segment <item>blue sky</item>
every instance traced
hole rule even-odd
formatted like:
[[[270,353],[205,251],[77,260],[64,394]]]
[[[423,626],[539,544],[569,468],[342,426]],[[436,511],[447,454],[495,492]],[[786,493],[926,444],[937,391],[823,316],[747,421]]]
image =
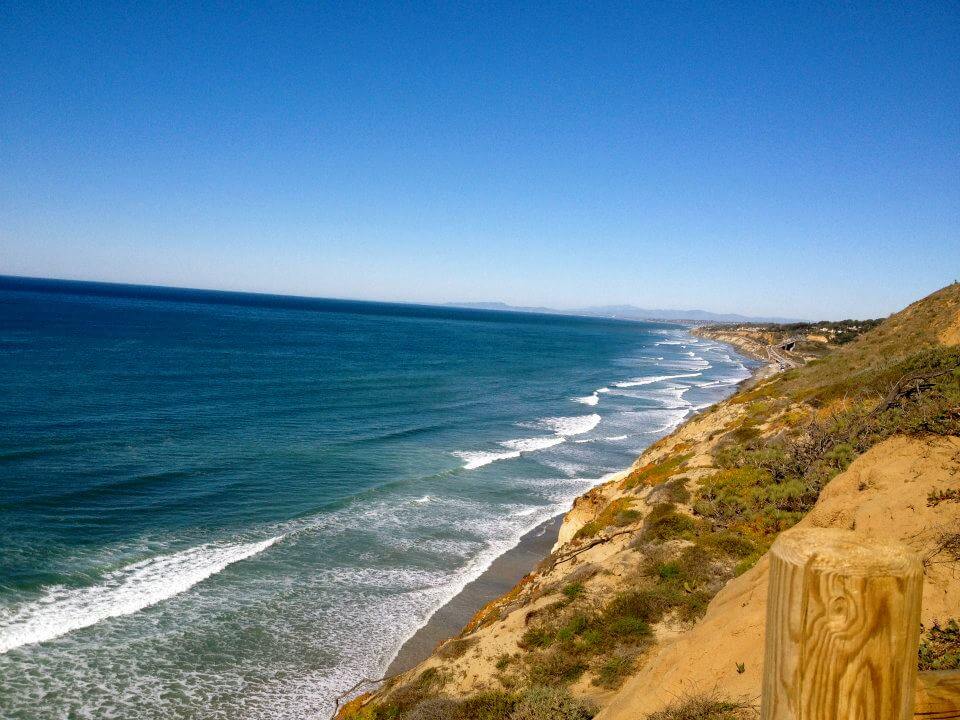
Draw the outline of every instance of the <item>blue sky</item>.
[[[960,4],[952,3],[519,3],[460,5],[454,3],[154,4],[45,3],[13,1],[0,10],[0,273],[420,302],[487,300],[566,307],[614,303],[812,317],[882,316],[960,276]]]

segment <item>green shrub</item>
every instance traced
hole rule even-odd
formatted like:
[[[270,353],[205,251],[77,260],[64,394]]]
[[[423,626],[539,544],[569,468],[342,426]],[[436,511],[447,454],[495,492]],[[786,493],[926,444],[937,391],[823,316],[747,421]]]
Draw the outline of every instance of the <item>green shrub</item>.
[[[929,630],[921,628],[923,633],[919,650],[918,666],[919,670],[960,670],[960,623],[955,619],[950,619],[943,625],[935,620]]]
[[[618,688],[634,668],[635,662],[633,657],[625,655],[614,655],[601,660],[594,669],[595,677],[591,684],[610,689]]]
[[[670,583],[657,585],[653,587],[624,592],[617,595],[606,608],[603,614],[606,619],[611,620],[622,618],[637,619],[650,624],[655,623],[662,619],[665,614],[682,603],[683,590]]]
[[[677,608],[680,619],[684,621],[691,622],[699,619],[705,614],[712,596],[709,592],[698,590],[685,594],[683,601]]]
[[[564,642],[568,642],[588,628],[590,622],[586,615],[581,614],[577,614],[572,617],[561,627],[556,632],[556,640]]]
[[[454,715],[448,716],[450,720],[502,720],[509,717],[519,703],[518,698],[514,695],[500,691],[485,691],[462,700],[459,704]]]
[[[656,568],[657,576],[662,580],[669,580],[678,578],[681,572],[679,565],[677,562],[660,563]]]
[[[629,638],[641,638],[651,636],[652,632],[649,624],[640,618],[627,616],[621,616],[610,619],[607,623],[604,629],[607,635],[618,640]]]
[[[727,531],[706,534],[700,537],[699,542],[706,547],[712,548],[728,556],[735,558],[743,558],[752,554],[756,549],[754,543],[741,535]]]
[[[520,648],[529,649],[549,646],[554,640],[555,631],[552,627],[541,625],[529,627],[523,634],[519,642]]]
[[[677,477],[664,482],[653,490],[648,497],[648,503],[654,500],[672,503],[685,503],[689,501],[691,497],[691,493],[686,486],[689,481],[688,477]]]
[[[608,527],[620,527],[631,524],[640,518],[640,513],[630,508],[633,498],[620,497],[613,500],[603,509],[595,519],[588,522],[574,534],[574,540],[583,539],[595,536]]]
[[[585,660],[576,649],[567,644],[562,644],[535,655],[529,659],[528,678],[532,685],[554,686],[567,684],[579,678],[587,668]]]
[[[591,720],[594,714],[593,710],[583,702],[573,697],[568,691],[547,687],[532,687],[521,696],[509,720]]]
[[[697,528],[696,521],[689,516],[675,511],[671,511],[662,514],[652,519],[648,518],[645,522],[643,531],[641,536],[643,540],[654,540],[663,541],[677,539],[688,539],[692,538]]]
[[[657,463],[649,464],[633,471],[621,481],[621,487],[626,490],[632,489],[641,486],[653,486],[662,483],[684,467],[687,460],[691,458],[693,454],[673,455]]]

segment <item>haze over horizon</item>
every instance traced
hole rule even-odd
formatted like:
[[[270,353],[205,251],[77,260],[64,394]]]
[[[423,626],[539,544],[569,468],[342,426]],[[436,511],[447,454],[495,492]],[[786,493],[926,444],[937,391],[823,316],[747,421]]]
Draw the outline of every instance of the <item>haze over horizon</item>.
[[[616,304],[814,319],[882,317],[956,279],[960,256],[960,14],[955,2],[901,8],[859,2],[805,9],[783,2],[732,11],[718,4],[650,7],[558,5],[549,8],[412,6],[283,5],[232,10],[155,6],[15,4],[0,24],[0,274],[423,303],[502,301],[512,305],[566,308]]]

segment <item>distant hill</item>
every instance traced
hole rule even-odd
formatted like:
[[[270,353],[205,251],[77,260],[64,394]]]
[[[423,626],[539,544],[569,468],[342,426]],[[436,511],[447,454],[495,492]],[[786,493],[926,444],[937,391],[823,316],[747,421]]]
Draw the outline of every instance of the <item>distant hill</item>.
[[[648,309],[630,305],[612,305],[570,309],[559,309],[536,306],[514,306],[501,302],[480,302],[468,303],[446,303],[455,307],[490,310],[570,315],[613,318],[632,320],[663,320],[690,323],[701,322],[724,323],[787,323],[798,322],[798,319],[771,317],[755,317],[729,313],[725,314],[694,309],[690,310],[664,309]]]

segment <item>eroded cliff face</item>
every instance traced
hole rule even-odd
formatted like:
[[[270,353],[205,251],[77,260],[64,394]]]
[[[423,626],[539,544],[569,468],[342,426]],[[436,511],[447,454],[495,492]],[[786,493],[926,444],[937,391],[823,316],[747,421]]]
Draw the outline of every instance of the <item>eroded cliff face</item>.
[[[928,504],[932,493],[960,489],[960,437],[921,439],[894,437],[868,451],[826,486],[814,508],[797,527],[828,527],[854,530],[867,536],[904,542],[924,559],[924,585],[922,621],[928,628],[934,621],[956,616],[960,610],[960,573],[955,552],[944,546],[944,539],[960,531],[960,502]],[[769,564],[765,555],[754,568],[729,582],[712,601],[704,618],[691,629],[654,648],[643,667],[631,677],[598,716],[598,720],[633,720],[662,709],[675,698],[716,691],[735,698],[755,701],[760,695]]]

